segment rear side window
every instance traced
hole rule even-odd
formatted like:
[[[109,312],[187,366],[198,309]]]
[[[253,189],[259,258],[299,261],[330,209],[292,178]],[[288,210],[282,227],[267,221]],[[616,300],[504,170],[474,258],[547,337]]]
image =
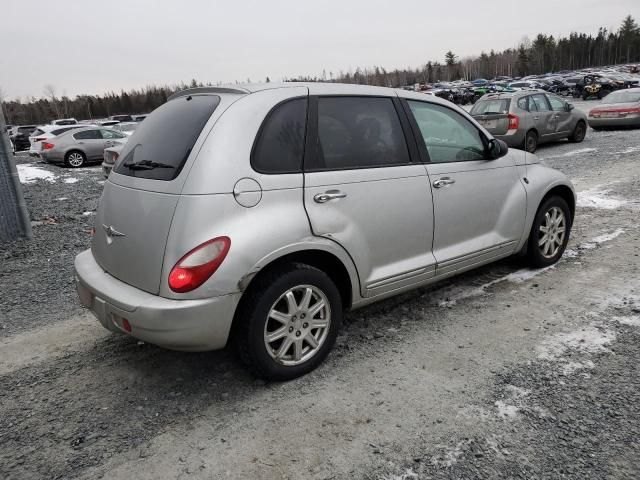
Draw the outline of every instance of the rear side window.
[[[114,171],[123,175],[166,181],[172,180],[179,174],[202,130],[220,102],[220,97],[212,95],[190,95],[176,98],[159,107],[145,119],[129,139],[122,151],[118,162]]]
[[[314,164],[309,166],[311,170],[329,170],[367,168],[408,164],[410,160],[409,154],[401,124],[393,102],[390,98],[370,97],[320,97],[318,101],[318,141],[314,158]]]
[[[492,99],[490,100],[483,100],[475,104],[471,111],[471,115],[479,115],[502,114],[507,114],[509,110],[510,103],[510,99]]]
[[[527,111],[529,110],[528,103],[528,97],[523,97],[519,99],[518,98],[517,106],[521,109]]]
[[[77,140],[89,140],[102,139],[102,137],[99,130],[87,130],[85,131],[81,131],[74,134],[73,137]]]
[[[257,172],[274,174],[295,173],[301,171],[304,148],[307,107],[307,98],[298,98],[278,105],[266,118],[257,138],[251,158],[251,165]]]

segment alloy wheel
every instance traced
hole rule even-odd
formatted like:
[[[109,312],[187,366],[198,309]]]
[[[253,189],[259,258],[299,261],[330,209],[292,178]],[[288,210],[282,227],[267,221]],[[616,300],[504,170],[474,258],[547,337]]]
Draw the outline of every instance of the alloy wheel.
[[[331,311],[329,301],[325,294],[317,287],[310,285],[300,285],[289,289],[278,298],[269,311],[264,328],[264,343],[269,354],[276,362],[286,366],[293,366],[302,364],[318,353],[328,336],[331,320]]]
[[[68,162],[70,166],[75,167],[79,167],[84,163],[84,159],[81,153],[74,152],[68,155]]]
[[[558,252],[564,243],[566,228],[566,221],[565,216],[561,209],[554,206],[549,209],[545,214],[544,218],[540,225],[538,235],[538,247],[543,257],[548,258],[553,258]]]

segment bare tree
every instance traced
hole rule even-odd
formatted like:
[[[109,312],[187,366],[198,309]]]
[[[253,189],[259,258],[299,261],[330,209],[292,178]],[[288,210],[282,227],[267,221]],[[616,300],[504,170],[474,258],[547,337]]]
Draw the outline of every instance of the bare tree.
[[[60,112],[56,95],[56,87],[50,84],[44,85],[43,91],[44,95],[50,100],[53,105],[55,112],[57,117],[60,118]]]

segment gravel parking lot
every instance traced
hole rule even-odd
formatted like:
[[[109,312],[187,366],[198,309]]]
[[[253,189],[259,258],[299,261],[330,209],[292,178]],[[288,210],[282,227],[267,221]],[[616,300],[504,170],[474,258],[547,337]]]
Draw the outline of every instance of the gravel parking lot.
[[[509,259],[455,278],[348,314],[333,353],[320,368],[303,378],[287,383],[265,383],[251,377],[230,351],[192,354],[173,352],[107,332],[78,304],[73,283],[73,256],[88,247],[93,217],[104,182],[99,166],[73,170],[39,163],[20,152],[17,159],[34,228],[34,240],[3,246],[0,257],[0,478],[202,478],[363,479],[510,478],[635,479],[640,477],[640,223],[640,130],[590,132],[582,144],[562,142],[540,147],[537,155],[569,176],[579,192],[577,215],[568,249],[558,265],[535,272],[522,267],[519,259]],[[599,102],[575,102],[585,111]]]

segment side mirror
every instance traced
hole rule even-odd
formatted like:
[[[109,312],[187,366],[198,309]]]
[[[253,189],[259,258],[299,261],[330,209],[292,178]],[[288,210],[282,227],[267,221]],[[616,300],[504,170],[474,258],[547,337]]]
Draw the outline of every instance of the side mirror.
[[[567,103],[566,106],[566,111],[570,112],[571,111],[576,108],[575,107],[573,104],[569,103]]]
[[[490,159],[497,159],[502,157],[506,155],[508,151],[509,147],[504,141],[494,138],[489,141],[488,150]]]

